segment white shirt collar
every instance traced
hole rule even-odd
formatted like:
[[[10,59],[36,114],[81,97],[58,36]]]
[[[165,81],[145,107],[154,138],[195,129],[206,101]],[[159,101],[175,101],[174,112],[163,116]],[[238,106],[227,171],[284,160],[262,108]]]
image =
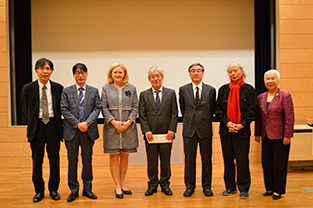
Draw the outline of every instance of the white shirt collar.
[[[79,85],[75,84],[77,89],[78,91],[80,87],[81,88]],[[86,83],[82,88],[85,90],[86,90]]]
[[[47,88],[49,91],[51,88],[51,84],[49,79],[48,81],[45,85]],[[39,89],[43,89],[42,88],[44,85],[45,84],[41,83],[38,79]]]
[[[200,91],[202,90],[203,82],[202,82],[198,85],[195,85],[192,81],[193,90],[195,90],[197,86],[198,86]]]
[[[163,92],[163,86],[160,86],[162,87],[158,90],[161,92]],[[157,91],[152,87],[152,91],[153,93]]]

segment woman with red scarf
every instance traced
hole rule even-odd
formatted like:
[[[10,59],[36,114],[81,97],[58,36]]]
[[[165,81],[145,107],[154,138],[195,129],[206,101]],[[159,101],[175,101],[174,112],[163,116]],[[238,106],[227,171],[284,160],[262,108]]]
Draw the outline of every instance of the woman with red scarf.
[[[256,93],[255,89],[244,81],[245,75],[244,70],[241,64],[237,62],[232,62],[228,68],[228,74],[231,82],[220,87],[216,104],[215,114],[220,123],[220,134],[224,163],[224,180],[226,189],[223,193],[224,196],[232,195],[237,192],[237,186],[240,192],[240,198],[244,199],[249,197],[248,192],[251,184],[250,180],[249,159],[250,137],[251,133],[250,128],[250,123],[255,119],[256,107]],[[236,174],[236,166],[237,168],[237,183],[235,178]],[[234,161],[234,160],[236,160],[236,165]]]

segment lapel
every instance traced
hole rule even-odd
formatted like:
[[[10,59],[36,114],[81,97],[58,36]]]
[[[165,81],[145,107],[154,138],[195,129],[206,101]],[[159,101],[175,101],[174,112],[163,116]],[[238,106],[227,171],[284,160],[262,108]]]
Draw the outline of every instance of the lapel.
[[[33,103],[34,106],[37,107],[38,111],[38,116],[39,114],[40,101],[39,92],[39,87],[38,80],[36,81],[35,82],[33,86],[34,94],[37,101],[38,102]]]
[[[89,100],[90,95],[91,91],[90,93],[90,88],[86,83],[85,95],[85,99],[84,97],[85,103],[85,108],[86,108],[88,100]]]
[[[168,92],[163,86],[162,98],[160,108],[159,113],[161,113],[163,109],[166,102],[166,100],[168,97]]]
[[[51,93],[53,106],[58,106],[56,104],[56,100],[54,98],[56,97],[54,87],[54,83],[50,80],[51,89]],[[54,110],[56,108],[53,108],[53,112]]]
[[[194,84],[190,83],[188,89],[187,87],[188,93],[192,99],[191,99],[195,107],[196,105],[193,89],[193,85]],[[199,104],[201,101],[200,99],[200,101]]]
[[[203,99],[205,95],[204,93],[207,91],[207,85],[205,85],[202,81],[202,85],[201,96],[199,102],[199,103],[198,107],[201,103],[201,102]]]
[[[148,91],[148,99],[151,104],[152,107],[157,114],[158,114],[158,113],[155,102],[153,95],[153,90],[151,87]]]
[[[279,101],[280,95],[280,89],[278,88],[276,93],[275,94],[275,95],[270,103],[266,112],[267,112],[268,115],[269,111],[271,111],[273,106],[275,106],[275,104]],[[265,100],[267,100],[267,96],[268,92],[266,92],[266,95]]]
[[[72,87],[72,89],[74,94],[73,98],[74,96],[74,103],[76,106],[78,110],[79,113],[79,103],[78,94],[78,90],[76,86],[76,85],[75,83]]]

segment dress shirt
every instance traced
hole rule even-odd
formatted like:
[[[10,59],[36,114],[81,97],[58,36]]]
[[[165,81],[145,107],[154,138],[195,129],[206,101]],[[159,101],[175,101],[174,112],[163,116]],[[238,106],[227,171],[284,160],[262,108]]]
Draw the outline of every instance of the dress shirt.
[[[197,90],[196,87],[200,88],[199,89],[199,101],[201,99],[201,95],[202,87],[203,83],[202,82],[198,85],[196,85],[192,82],[194,97],[195,99],[196,97],[196,92]]]
[[[46,94],[48,103],[48,107],[49,117],[54,117],[53,107],[52,98],[51,88],[50,79],[45,85],[46,87]],[[44,85],[44,84],[42,84],[38,79],[39,91],[39,96],[41,101],[42,92],[42,89]],[[42,118],[42,112],[40,104],[39,105],[39,118]]]
[[[76,84],[77,92],[78,100],[79,98],[79,96],[80,90],[78,89],[82,88],[80,86]],[[83,91],[83,99],[85,99],[85,97],[86,85],[85,85],[82,87],[83,89],[82,93]]]
[[[161,86],[160,90],[159,88],[159,92],[158,95],[159,93],[160,103],[162,102],[162,98],[163,86]],[[156,101],[156,93],[157,89],[156,91],[152,86],[153,95],[154,97],[154,101]]]

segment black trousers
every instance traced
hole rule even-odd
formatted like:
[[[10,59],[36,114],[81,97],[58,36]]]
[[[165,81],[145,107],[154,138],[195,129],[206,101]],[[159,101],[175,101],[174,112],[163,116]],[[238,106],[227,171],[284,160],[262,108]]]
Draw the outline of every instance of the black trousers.
[[[94,141],[90,139],[90,138],[87,132],[82,132],[77,129],[74,138],[70,141],[65,141],[66,146],[68,154],[68,185],[72,193],[78,193],[79,189],[79,183],[77,179],[77,170],[78,156],[79,146],[81,146],[81,154],[83,166],[82,173],[81,177],[83,181],[83,190],[88,192],[92,192],[92,182],[93,178],[92,167],[92,158]]]
[[[203,189],[211,189],[212,173],[212,137],[204,138],[199,138],[197,134],[195,133],[191,138],[187,137],[183,137],[184,142],[185,164],[185,184],[187,189],[192,189],[193,191],[196,187],[196,164],[197,148],[199,142],[202,165],[202,185]]]
[[[51,118],[49,123],[46,125],[39,119],[37,123],[37,127],[35,136],[31,142],[30,141],[30,146],[32,151],[33,171],[32,178],[36,193],[44,193],[45,189],[45,183],[42,176],[42,167],[45,149],[45,145],[48,156],[50,167],[50,175],[49,179],[48,188],[50,192],[57,191],[59,187],[60,177],[59,161],[60,141],[56,124],[55,119]]]
[[[226,137],[221,136],[221,141],[224,163],[224,180],[226,189],[229,189],[233,191],[237,190],[236,183],[240,192],[248,192],[250,187],[251,181],[249,166],[249,157],[250,141],[250,137],[246,138],[237,138],[237,134],[236,136],[235,133],[228,133]],[[237,169],[237,184],[235,178],[236,174],[236,167]],[[236,163],[233,161],[236,160]]]
[[[288,162],[289,158],[290,144],[286,145],[283,144],[283,139],[274,140],[270,140],[266,135],[262,142],[262,163],[264,176],[264,180],[266,191],[273,191],[279,194],[285,194],[286,182],[287,176]]]
[[[148,164],[147,169],[149,181],[148,183],[148,187],[153,189],[157,189],[159,183],[161,187],[168,187],[170,183],[169,181],[171,176],[171,155],[172,143],[153,144],[149,144],[146,140],[145,142],[147,159]],[[160,180],[158,177],[158,170],[159,158],[160,160]]]

